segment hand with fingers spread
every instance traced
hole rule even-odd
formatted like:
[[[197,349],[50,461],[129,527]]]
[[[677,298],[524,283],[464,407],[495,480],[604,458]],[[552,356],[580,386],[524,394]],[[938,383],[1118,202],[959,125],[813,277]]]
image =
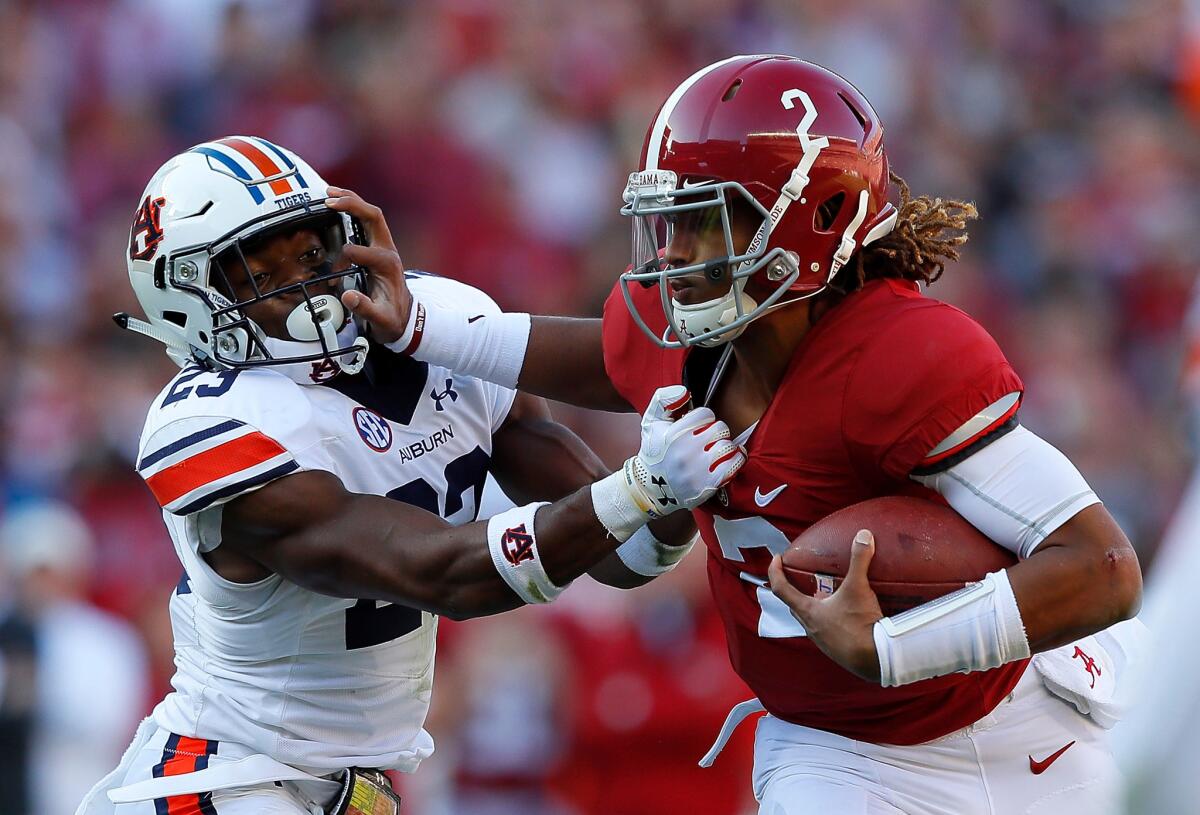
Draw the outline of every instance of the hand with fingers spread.
[[[365,201],[355,193],[347,189],[330,186],[327,193],[326,205],[334,211],[346,213],[358,219],[366,231],[368,245],[347,244],[343,252],[348,261],[369,269],[370,293],[352,290],[342,293],[341,302],[356,316],[366,321],[371,327],[373,336],[382,343],[393,342],[404,333],[414,300],[406,284],[403,264],[398,253],[381,209]]]
[[[787,604],[793,615],[804,627],[808,637],[823,653],[842,667],[861,678],[874,682],[880,682],[880,667],[873,634],[875,622],[884,617],[875,593],[869,585],[867,574],[875,549],[874,538],[870,530],[859,530],[851,544],[851,557],[845,578],[833,593],[821,592],[814,596],[806,595],[790,583],[785,575],[780,554],[774,557],[768,570],[771,591]]]

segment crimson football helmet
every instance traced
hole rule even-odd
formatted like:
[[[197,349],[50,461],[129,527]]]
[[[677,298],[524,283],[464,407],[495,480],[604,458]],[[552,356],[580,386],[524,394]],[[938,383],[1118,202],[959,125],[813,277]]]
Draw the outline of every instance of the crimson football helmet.
[[[822,292],[857,249],[891,232],[898,212],[887,200],[889,175],[882,125],[867,100],[845,78],[814,64],[784,55],[736,56],[702,68],[677,87],[664,102],[647,133],[640,170],[630,175],[621,212],[633,220],[632,268],[620,277],[624,296],[637,324],[657,343],[665,347],[721,344],[735,338],[749,323],[769,310]],[[662,259],[676,224],[699,217],[724,227],[726,255],[672,268]],[[702,272],[718,279],[728,268],[732,285],[725,296],[693,306],[672,299],[668,280]],[[669,327],[661,336],[649,328],[633,303],[629,286],[658,284]],[[735,246],[731,225],[731,205],[744,200],[762,219],[747,246]],[[744,289],[756,275],[770,293],[757,302]]]

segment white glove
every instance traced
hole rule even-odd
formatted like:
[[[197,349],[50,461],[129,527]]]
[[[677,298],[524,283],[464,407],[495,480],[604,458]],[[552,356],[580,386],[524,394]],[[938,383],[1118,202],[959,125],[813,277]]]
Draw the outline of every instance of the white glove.
[[[647,521],[659,518],[680,509],[692,509],[708,500],[735,475],[745,461],[745,452],[731,440],[728,427],[707,408],[694,409],[673,421],[690,403],[690,396],[683,386],[669,386],[656,390],[642,419],[639,453],[626,461],[621,471],[593,485],[593,501],[599,519],[614,536],[623,542]]]

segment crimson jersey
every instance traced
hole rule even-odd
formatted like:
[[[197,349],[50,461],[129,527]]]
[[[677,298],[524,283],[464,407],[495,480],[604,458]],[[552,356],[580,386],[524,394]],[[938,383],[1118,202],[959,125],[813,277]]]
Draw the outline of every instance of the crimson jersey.
[[[988,671],[945,676],[891,689],[856,678],[822,654],[766,584],[768,562],[811,524],[837,510],[879,496],[903,493],[941,499],[908,477],[911,472],[937,466],[930,452],[980,411],[1023,386],[993,339],[972,319],[954,307],[922,296],[914,283],[877,279],[835,305],[812,327],[796,351],[773,400],[746,443],[748,461],[722,494],[694,512],[709,553],[709,582],[725,626],[732,665],[770,713],[788,721],[875,743],[916,744],[953,732],[983,717],[1011,691],[1024,671],[1026,660]],[[632,320],[618,286],[606,302],[603,322],[605,367],[616,388],[637,410],[644,410],[656,387],[684,382],[699,400],[721,349],[665,350],[651,343]],[[665,329],[657,287],[632,292],[650,328]],[[994,424],[952,450],[986,443]]]

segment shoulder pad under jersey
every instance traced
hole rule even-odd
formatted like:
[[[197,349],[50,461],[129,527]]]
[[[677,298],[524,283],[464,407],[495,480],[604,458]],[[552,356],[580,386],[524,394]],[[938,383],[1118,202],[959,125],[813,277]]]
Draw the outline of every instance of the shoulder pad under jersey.
[[[137,469],[163,508],[180,516],[200,511],[262,486],[272,480],[298,470],[319,467],[320,437],[312,421],[312,409],[304,387],[268,368],[213,372],[190,366],[179,373],[157,397],[151,406],[139,445]]]

